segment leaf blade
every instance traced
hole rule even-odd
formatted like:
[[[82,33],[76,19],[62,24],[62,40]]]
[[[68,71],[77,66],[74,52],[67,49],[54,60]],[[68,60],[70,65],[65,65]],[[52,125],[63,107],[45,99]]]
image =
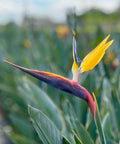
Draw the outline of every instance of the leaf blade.
[[[34,108],[30,106],[29,105],[28,110],[29,114],[31,118],[33,125],[38,134],[40,138],[44,144],[62,144],[62,137],[59,131],[58,130],[50,120],[41,112],[37,109]]]
[[[101,144],[106,144],[106,141],[103,129],[101,124],[100,113],[99,111],[97,102],[94,94],[93,95],[95,101],[96,107],[96,116],[94,120],[95,120],[95,122],[98,132],[100,139]]]

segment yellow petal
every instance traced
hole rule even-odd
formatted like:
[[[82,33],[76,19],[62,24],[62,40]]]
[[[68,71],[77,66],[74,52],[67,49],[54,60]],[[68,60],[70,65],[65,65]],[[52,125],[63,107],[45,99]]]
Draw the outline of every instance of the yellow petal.
[[[84,58],[82,63],[81,64],[80,69],[81,67],[81,72],[84,72],[92,69],[97,65],[104,55],[104,54],[106,50],[113,42],[113,40],[109,41],[111,42],[106,43],[106,42],[110,36],[109,34],[97,47],[93,50]]]
[[[93,52],[95,50],[99,49],[101,47],[106,43],[110,36],[110,34],[97,46],[93,51],[90,51]],[[89,52],[89,54],[90,54],[90,53]]]
[[[74,81],[78,82],[79,74],[78,66],[76,62],[77,61],[74,61],[72,67],[73,79]]]
[[[76,62],[77,61],[74,61],[72,67],[72,71],[73,73],[78,71],[78,66]]]
[[[84,59],[84,61],[86,61],[91,57],[93,57],[94,53],[102,47],[107,41],[110,36],[109,34],[100,44],[87,55]]]

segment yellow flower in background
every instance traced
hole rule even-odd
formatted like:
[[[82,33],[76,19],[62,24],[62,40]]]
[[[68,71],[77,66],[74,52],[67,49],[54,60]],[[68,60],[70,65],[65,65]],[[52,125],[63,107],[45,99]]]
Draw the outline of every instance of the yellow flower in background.
[[[110,62],[114,60],[115,56],[115,54],[111,51],[109,51],[106,55],[105,59],[104,60],[104,64],[106,65],[110,63]]]
[[[56,33],[59,38],[63,38],[67,36],[69,34],[69,30],[68,26],[64,25],[60,25],[56,27]]]
[[[26,48],[30,48],[31,46],[31,42],[28,40],[26,38],[23,42],[23,46]]]

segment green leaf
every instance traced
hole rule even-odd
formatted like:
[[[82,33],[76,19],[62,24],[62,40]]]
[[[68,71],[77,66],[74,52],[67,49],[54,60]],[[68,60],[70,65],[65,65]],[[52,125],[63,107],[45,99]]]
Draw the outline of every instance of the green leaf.
[[[63,144],[71,144],[64,136],[63,138]]]
[[[101,144],[106,144],[106,141],[103,129],[101,123],[100,115],[97,103],[94,93],[93,96],[95,101],[96,107],[96,113],[95,122],[98,132],[100,139]]]
[[[12,124],[17,131],[27,137],[32,137],[33,135],[33,131],[34,133],[33,129],[34,130],[33,127],[32,127],[30,122],[26,119],[24,118],[26,117],[21,117],[23,116],[19,114],[15,114],[11,113],[9,116],[10,121],[11,119]]]
[[[105,134],[109,134],[110,137],[110,124],[111,122],[110,117],[110,113],[106,113],[102,121],[102,126]]]
[[[38,144],[38,143],[34,141],[34,140],[20,135],[10,133],[6,133],[5,131],[5,133],[11,141],[15,144]],[[40,144],[40,143],[39,142],[39,144]]]
[[[120,106],[118,101],[117,96],[115,92],[111,93],[112,84],[111,86],[109,79],[105,78],[103,82],[104,86],[102,87],[104,88],[103,91],[104,92],[103,95],[105,103],[104,109],[110,111],[110,124],[109,129],[110,127],[112,128],[111,131],[108,131],[112,133],[113,136],[114,134],[114,137],[118,142],[119,138],[119,118],[120,120],[119,116],[120,110]],[[106,134],[109,136],[110,136],[110,134]],[[112,120],[112,124],[111,122]]]
[[[94,143],[91,137],[85,128],[82,124],[82,122],[81,124],[74,112],[72,107],[68,101],[67,103],[67,108],[69,116],[68,117],[68,121],[72,130],[74,130],[79,137],[82,143],[85,144],[93,144]]]
[[[115,87],[118,91],[119,87],[120,81],[120,66],[118,67],[117,68],[115,72],[114,71],[113,79],[115,82]]]
[[[39,109],[46,115],[47,115],[47,118],[48,116],[50,120],[52,120],[59,130],[62,130],[62,121],[60,112],[55,104],[50,98],[44,91],[39,88],[41,87],[39,87],[30,81],[29,79],[25,78],[24,77],[22,84],[23,82],[23,88],[19,87],[19,90],[24,97],[24,98],[27,103],[28,104]]]
[[[119,141],[120,137],[120,115],[119,117],[120,111],[120,105],[119,101],[120,103],[119,98],[117,95],[118,93],[114,91],[112,94],[111,105],[112,103],[111,110],[111,114],[112,120],[114,123],[113,128],[115,135],[117,141]]]
[[[106,137],[106,143],[109,144],[118,144],[119,143],[120,144],[120,141],[116,141],[118,142],[114,141],[114,139],[110,139],[109,137],[110,136]]]
[[[76,143],[77,144],[82,144],[82,143],[76,134],[74,132],[74,139]]]
[[[70,144],[68,143],[67,143],[67,139],[65,143],[65,138],[63,142],[63,138],[58,130],[54,125],[42,112],[37,109],[30,106],[28,108],[29,114],[31,118],[33,125],[38,134],[40,138],[44,144],[63,144],[64,141],[64,144]]]

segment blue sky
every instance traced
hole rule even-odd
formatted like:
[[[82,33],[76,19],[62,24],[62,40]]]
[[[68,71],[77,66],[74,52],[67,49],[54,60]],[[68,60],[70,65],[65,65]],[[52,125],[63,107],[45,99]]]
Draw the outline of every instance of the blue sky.
[[[111,12],[118,8],[118,7],[120,4],[120,0],[0,0],[0,23],[4,24],[10,21],[14,21],[17,23],[21,23],[24,13],[26,12],[28,16],[38,17],[45,18],[49,18],[54,21],[57,22],[64,22],[66,19],[66,14],[67,10],[71,8],[75,8],[76,13],[80,14],[87,10],[88,10],[93,7],[96,8],[101,9],[106,12]]]

